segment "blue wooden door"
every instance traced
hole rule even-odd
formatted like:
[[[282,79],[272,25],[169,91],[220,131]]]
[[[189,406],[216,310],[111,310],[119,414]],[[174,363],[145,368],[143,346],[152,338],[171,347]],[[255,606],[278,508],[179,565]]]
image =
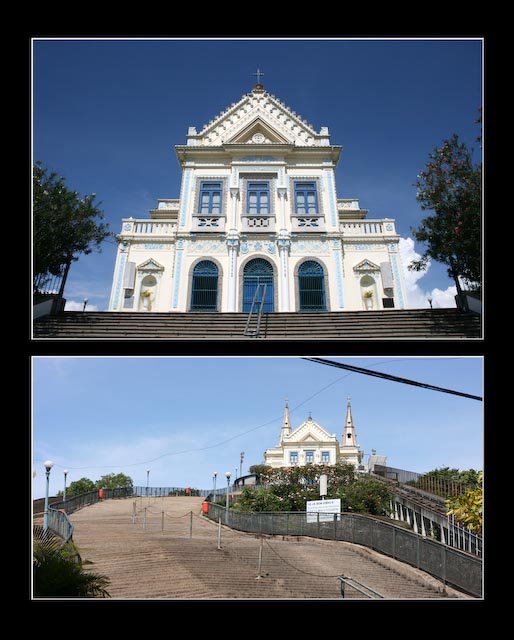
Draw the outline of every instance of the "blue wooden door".
[[[264,299],[263,310],[266,313],[274,311],[274,290],[273,269],[270,263],[261,258],[257,258],[247,263],[244,269],[243,282],[243,312],[250,312],[251,307],[254,296],[259,285],[266,284],[266,290]],[[262,291],[262,286],[257,302],[260,302]]]
[[[301,265],[298,273],[299,287],[299,307],[301,311],[322,311],[326,310],[326,300],[324,282],[324,272],[322,266],[318,263],[314,261],[307,261]]]

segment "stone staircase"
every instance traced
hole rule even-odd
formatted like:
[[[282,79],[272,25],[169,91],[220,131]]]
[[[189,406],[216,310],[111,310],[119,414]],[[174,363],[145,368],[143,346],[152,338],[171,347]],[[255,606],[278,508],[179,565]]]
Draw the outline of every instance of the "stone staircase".
[[[78,339],[83,338],[100,339],[227,340],[299,340],[304,341],[370,339],[420,339],[424,338],[447,339],[480,338],[481,326],[481,317],[473,314],[466,314],[456,309],[415,309],[409,310],[357,311],[306,313],[272,313],[263,315],[261,323],[261,333],[259,338],[248,338],[243,336],[248,314],[240,313],[169,313],[101,312],[65,312],[58,315],[50,315],[37,319],[34,324],[34,338]]]
[[[441,592],[438,581],[430,577],[421,579],[418,571],[402,564],[402,571],[396,569],[395,561],[387,559],[390,565],[381,561],[379,554],[351,543],[276,536],[264,536],[261,572],[262,579],[257,579],[258,573],[260,540],[255,536],[222,527],[221,550],[217,548],[218,525],[200,514],[201,498],[178,497],[137,500],[138,519],[132,524],[133,499],[100,502],[71,515],[75,528],[74,539],[85,563],[91,570],[109,577],[112,583],[108,589],[112,598],[229,599],[341,599],[338,574],[351,577],[392,599],[415,599],[456,597]],[[347,588],[346,598],[362,598],[356,590]],[[146,530],[143,527],[143,510],[147,506]],[[162,511],[165,512],[165,528],[162,532]]]

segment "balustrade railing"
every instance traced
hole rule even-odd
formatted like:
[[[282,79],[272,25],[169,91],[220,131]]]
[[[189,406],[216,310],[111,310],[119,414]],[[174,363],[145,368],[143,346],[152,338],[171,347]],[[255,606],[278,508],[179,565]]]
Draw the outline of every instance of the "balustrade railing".
[[[167,222],[155,220],[141,219],[124,219],[122,225],[122,234],[139,235],[164,236],[172,235],[175,231],[177,226],[175,222]]]
[[[340,229],[345,235],[349,236],[354,235],[354,236],[365,235],[382,235],[385,233],[394,233],[394,227],[392,223],[388,223],[391,229],[388,229],[386,225],[381,221],[357,221],[355,222],[344,222],[340,223]]]

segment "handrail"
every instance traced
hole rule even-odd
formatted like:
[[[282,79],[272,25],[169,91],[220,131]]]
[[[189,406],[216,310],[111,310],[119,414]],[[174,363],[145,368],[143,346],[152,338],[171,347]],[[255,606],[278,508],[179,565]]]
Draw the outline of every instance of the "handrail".
[[[260,326],[267,287],[266,283],[261,283],[257,285],[253,298],[251,306],[244,332],[244,336],[258,337],[260,330]],[[258,310],[256,323],[256,327],[254,330],[250,330],[250,325],[253,315],[254,311],[254,307],[261,287],[263,288]]]
[[[381,594],[375,590],[352,578],[343,575],[338,577],[341,583],[340,587],[341,591],[342,598],[345,598],[345,586],[347,585],[355,589],[370,599],[384,599],[385,597]]]

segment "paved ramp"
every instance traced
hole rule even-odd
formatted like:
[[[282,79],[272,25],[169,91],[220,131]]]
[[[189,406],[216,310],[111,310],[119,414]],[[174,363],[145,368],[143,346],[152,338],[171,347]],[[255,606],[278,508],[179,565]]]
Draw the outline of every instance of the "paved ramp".
[[[218,525],[200,514],[202,498],[168,497],[111,500],[89,506],[71,515],[75,528],[74,539],[88,568],[111,578],[110,593],[112,598],[227,599],[341,599],[338,575],[347,575],[378,591],[387,598],[410,598],[419,599],[448,597],[419,578],[419,572],[404,565],[407,576],[376,562],[377,554],[345,542],[319,541],[306,538],[295,539],[269,536],[264,537],[261,573],[263,579],[257,579],[260,541],[254,536],[222,527],[221,550],[217,549]],[[362,597],[354,589],[347,589],[346,598]],[[137,507],[136,522],[132,522],[134,501]],[[146,531],[143,527],[145,506],[147,517]],[[164,510],[164,533],[161,527]]]

